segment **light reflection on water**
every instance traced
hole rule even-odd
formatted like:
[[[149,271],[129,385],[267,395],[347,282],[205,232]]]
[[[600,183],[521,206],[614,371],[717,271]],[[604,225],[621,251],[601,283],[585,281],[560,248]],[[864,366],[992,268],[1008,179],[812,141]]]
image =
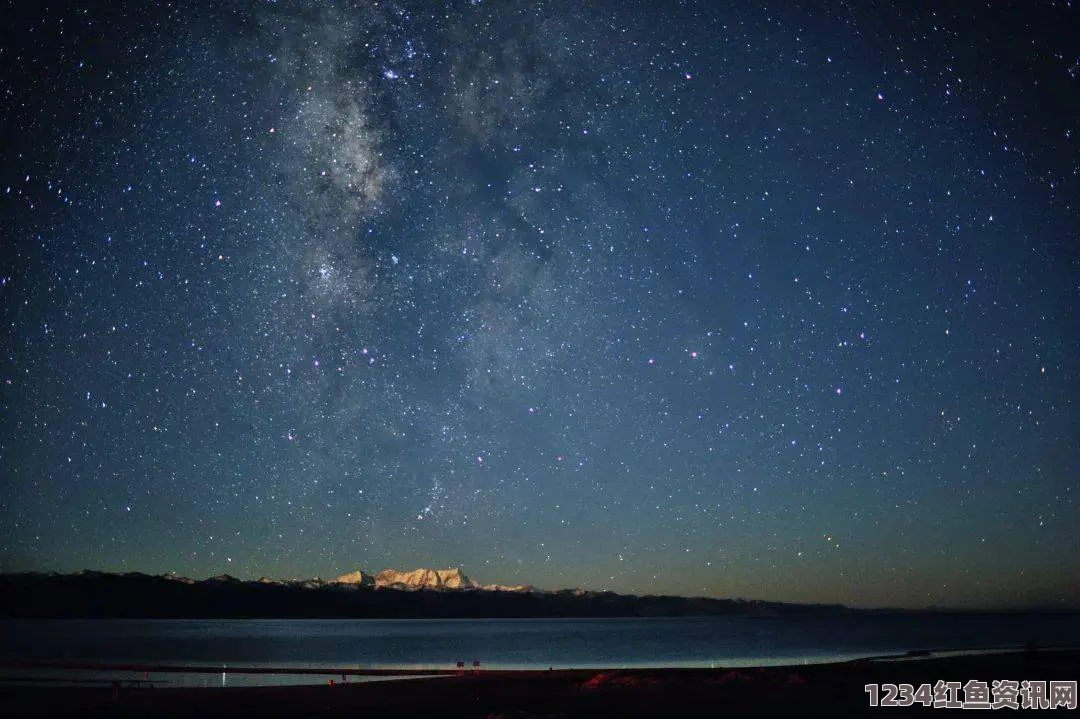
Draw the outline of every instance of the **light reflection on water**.
[[[347,675],[324,673],[249,673],[225,671],[219,673],[171,671],[167,672],[149,672],[121,670],[105,670],[37,667],[23,668],[0,668],[0,686],[80,686],[110,688],[116,683],[122,688],[192,688],[312,685],[363,683],[377,681],[398,681],[416,678],[412,676],[377,676]]]
[[[377,668],[453,670],[460,660],[470,670],[474,661],[481,661],[483,669],[679,667],[735,667],[813,663],[922,650],[942,651],[974,648],[1021,647],[1031,642],[1080,645],[1080,614],[965,615],[853,614],[767,617],[746,616],[607,619],[422,620],[0,620],[0,662],[56,662],[210,667],[357,670]],[[151,675],[150,680],[174,686],[229,686],[342,681],[339,674],[245,674],[228,671],[211,674],[170,672],[165,676]],[[146,681],[143,673],[78,675],[67,669],[68,681]],[[27,669],[0,670],[0,682],[27,675]],[[60,669],[43,678],[35,667],[33,677],[60,680]]]

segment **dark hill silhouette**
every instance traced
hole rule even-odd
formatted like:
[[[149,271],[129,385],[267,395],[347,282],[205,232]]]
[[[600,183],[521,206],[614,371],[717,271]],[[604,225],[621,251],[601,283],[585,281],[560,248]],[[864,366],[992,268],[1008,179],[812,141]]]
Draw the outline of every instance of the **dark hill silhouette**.
[[[0,575],[0,617],[11,618],[415,618],[616,617],[687,616],[746,614],[765,615],[832,613],[850,611],[839,605],[807,605],[725,599],[621,595],[616,593],[575,590],[512,592],[476,590],[408,590],[303,582],[242,581],[226,575],[202,581],[196,581],[135,573],[119,574],[86,572],[68,575],[28,573]]]

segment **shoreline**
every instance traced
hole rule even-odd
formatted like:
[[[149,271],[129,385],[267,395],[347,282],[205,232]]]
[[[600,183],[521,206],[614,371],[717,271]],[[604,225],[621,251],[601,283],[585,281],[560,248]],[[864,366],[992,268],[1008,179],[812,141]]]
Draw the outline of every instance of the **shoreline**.
[[[371,667],[331,665],[248,664],[184,663],[152,661],[14,660],[0,659],[0,669],[55,670],[76,670],[106,672],[146,672],[158,674],[182,673],[195,674],[240,674],[271,675],[276,674],[346,676],[459,676],[461,672],[512,675],[552,671],[541,666],[507,666],[495,663],[475,666],[467,663],[465,667],[435,667],[430,664]],[[1039,645],[1035,647],[1013,645],[931,649],[913,649],[905,652],[848,656],[854,652],[810,658],[783,657],[718,660],[714,662],[665,665],[655,664],[589,664],[577,666],[559,666],[557,671],[665,671],[775,668],[834,665],[869,662],[905,661],[1005,654],[1023,654],[1080,651],[1080,645]]]
[[[55,716],[204,717],[249,716],[271,719],[282,717],[346,717],[364,713],[453,717],[513,716],[518,717],[655,716],[677,713],[716,713],[719,709],[810,708],[858,713],[881,710],[870,707],[866,684],[935,684],[938,680],[964,683],[974,679],[991,684],[994,680],[1075,681],[1080,675],[1080,648],[1063,648],[940,656],[915,653],[831,663],[761,667],[633,669],[483,670],[475,674],[470,667],[459,677],[456,670],[428,670],[423,674],[396,669],[344,670],[347,676],[415,676],[407,681],[366,681],[313,685],[240,687],[174,688],[147,686],[11,686],[0,683],[0,702],[10,716]],[[297,674],[316,674],[327,670],[297,668]],[[274,669],[252,666],[253,673],[270,673]],[[201,672],[221,672],[204,666]]]

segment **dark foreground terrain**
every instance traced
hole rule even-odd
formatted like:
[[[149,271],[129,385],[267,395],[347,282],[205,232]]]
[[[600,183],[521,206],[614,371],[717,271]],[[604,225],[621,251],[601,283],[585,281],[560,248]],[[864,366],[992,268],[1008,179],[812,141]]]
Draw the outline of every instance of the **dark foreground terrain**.
[[[113,687],[0,687],[0,714],[13,717],[355,717],[363,716],[496,717],[603,717],[750,716],[769,709],[813,715],[875,715],[884,712],[936,711],[931,707],[871,708],[865,685],[886,683],[933,684],[939,680],[965,683],[973,678],[992,686],[993,680],[1076,681],[1080,675],[1080,650],[1047,650],[954,657],[927,657],[757,669],[670,669],[602,671],[593,670],[493,672],[398,681],[289,687],[231,688],[122,688],[114,695]]]

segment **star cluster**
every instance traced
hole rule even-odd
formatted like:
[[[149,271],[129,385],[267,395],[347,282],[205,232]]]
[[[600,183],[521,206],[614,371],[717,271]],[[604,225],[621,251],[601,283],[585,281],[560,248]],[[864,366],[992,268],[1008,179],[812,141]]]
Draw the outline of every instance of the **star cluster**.
[[[939,7],[930,3],[602,4],[457,1],[405,2],[11,5],[0,53],[0,320],[0,569],[173,571],[193,576],[331,576],[357,568],[461,565],[480,581],[867,605],[1080,604],[1080,436],[1078,343],[1080,130],[1077,10],[1066,3]]]

